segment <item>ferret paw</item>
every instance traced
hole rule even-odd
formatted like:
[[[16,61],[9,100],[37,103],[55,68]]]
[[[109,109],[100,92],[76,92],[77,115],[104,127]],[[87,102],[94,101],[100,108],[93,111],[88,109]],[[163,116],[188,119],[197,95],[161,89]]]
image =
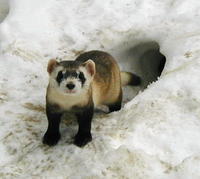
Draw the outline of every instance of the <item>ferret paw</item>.
[[[89,132],[89,134],[77,134],[75,137],[74,144],[78,146],[79,147],[83,147],[84,146],[91,141],[92,141],[92,136]]]
[[[46,132],[43,138],[43,144],[48,144],[46,145],[52,146],[57,144],[60,138],[61,137],[59,133],[50,133]]]

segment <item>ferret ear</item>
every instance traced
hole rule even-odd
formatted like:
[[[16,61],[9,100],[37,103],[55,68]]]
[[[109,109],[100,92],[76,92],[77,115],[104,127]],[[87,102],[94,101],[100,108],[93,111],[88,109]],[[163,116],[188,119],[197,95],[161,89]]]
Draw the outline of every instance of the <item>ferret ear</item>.
[[[88,60],[87,61],[83,63],[83,66],[87,69],[88,73],[92,76],[94,76],[96,72],[95,64],[93,60],[90,59]]]
[[[51,59],[50,61],[49,59],[47,70],[47,71],[50,75],[54,69],[58,64],[58,63],[55,59]]]

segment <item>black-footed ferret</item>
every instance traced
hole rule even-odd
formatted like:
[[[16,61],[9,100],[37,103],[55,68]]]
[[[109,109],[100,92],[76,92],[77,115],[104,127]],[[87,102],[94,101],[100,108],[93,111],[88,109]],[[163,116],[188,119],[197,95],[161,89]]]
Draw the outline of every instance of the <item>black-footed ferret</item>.
[[[91,123],[93,115],[94,107],[100,105],[104,105],[108,106],[110,112],[119,110],[121,109],[122,95],[122,85],[140,85],[140,77],[134,74],[127,72],[120,72],[118,65],[112,56],[106,52],[98,51],[90,51],[80,55],[75,61],[64,61],[58,62],[53,59],[49,61],[47,69],[50,77],[49,80],[49,84],[47,88],[46,101],[46,112],[48,120],[48,127],[43,139],[43,143],[51,146],[57,144],[60,138],[59,125],[61,120],[61,116],[66,112],[71,112],[75,114],[77,118],[79,127],[78,132],[75,137],[74,144],[80,147],[85,145],[92,140],[91,129]]]

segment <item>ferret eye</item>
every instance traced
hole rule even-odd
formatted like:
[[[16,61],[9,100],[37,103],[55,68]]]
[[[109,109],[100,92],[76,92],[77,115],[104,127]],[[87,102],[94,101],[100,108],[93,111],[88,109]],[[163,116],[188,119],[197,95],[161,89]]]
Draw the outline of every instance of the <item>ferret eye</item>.
[[[60,83],[63,77],[63,75],[62,71],[59,71],[56,79],[58,83]]]
[[[83,79],[84,75],[81,71],[78,76],[79,79]]]
[[[80,72],[78,76],[82,83],[83,84],[86,80],[84,75],[83,72]]]

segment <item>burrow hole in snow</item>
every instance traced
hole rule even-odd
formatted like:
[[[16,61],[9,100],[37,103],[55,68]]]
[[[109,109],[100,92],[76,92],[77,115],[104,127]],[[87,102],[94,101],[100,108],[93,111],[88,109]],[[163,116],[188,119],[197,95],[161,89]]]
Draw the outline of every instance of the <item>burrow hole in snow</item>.
[[[123,60],[119,62],[122,67],[122,70],[127,71],[133,72],[140,76],[142,80],[142,84],[138,87],[135,87],[131,90],[129,86],[124,89],[124,102],[126,102],[130,101],[133,97],[137,95],[138,92],[143,90],[151,83],[157,80],[160,76],[164,68],[166,60],[166,58],[160,51],[160,47],[158,43],[154,41],[149,41],[151,42],[145,42],[139,43],[131,47],[130,46],[125,49],[122,53],[117,55]]]
[[[7,0],[0,0],[0,23],[3,22],[3,21],[6,17],[9,12],[9,1]]]

